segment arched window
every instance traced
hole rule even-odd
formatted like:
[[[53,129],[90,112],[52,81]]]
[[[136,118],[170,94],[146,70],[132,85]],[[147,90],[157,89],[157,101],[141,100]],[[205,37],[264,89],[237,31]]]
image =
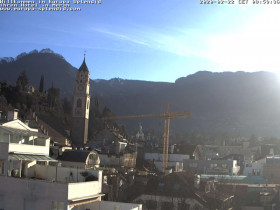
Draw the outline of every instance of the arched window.
[[[81,99],[78,99],[77,102],[77,107],[80,108],[81,108],[82,104],[82,103]]]
[[[87,109],[89,109],[89,100],[87,103]]]

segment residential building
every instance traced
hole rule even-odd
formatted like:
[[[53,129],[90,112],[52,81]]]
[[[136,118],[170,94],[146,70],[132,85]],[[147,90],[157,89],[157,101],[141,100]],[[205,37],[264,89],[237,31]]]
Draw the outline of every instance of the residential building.
[[[35,92],[35,87],[32,85],[31,84],[27,84],[25,88],[25,92],[26,92],[30,94]]]
[[[75,167],[59,167],[56,160],[49,158],[49,137],[43,134],[41,134],[30,128],[14,117],[15,120],[0,124],[0,209],[35,210],[35,209],[46,210],[80,210],[88,209],[92,210],[111,209],[130,209],[141,210],[142,206],[138,204],[120,203],[101,201],[102,193],[102,171]],[[92,152],[88,154],[89,160]]]
[[[152,180],[147,187],[143,190],[139,189],[140,194],[135,196],[134,201],[138,202],[143,204],[143,209],[154,209],[163,210],[176,209],[180,210],[191,209],[203,210],[210,209],[231,209],[234,196],[225,192],[222,192],[215,188],[213,182],[201,184],[198,177],[192,176],[187,175],[187,173],[179,172],[175,172],[165,176],[161,178]]]
[[[174,171],[178,172],[183,171],[183,161],[190,158],[190,156],[186,154],[168,154],[168,158],[167,167],[169,168],[173,168],[173,172]],[[163,154],[161,153],[145,153],[144,155],[144,159],[147,160],[153,161],[158,171],[162,171],[163,161]]]
[[[237,161],[235,160],[201,160],[187,159],[185,160],[184,161],[184,170],[188,172],[193,172],[199,174],[203,174],[232,175],[237,175],[241,167],[237,165]]]
[[[196,160],[197,159],[204,159],[204,160],[221,158],[226,156],[234,154],[239,155],[247,156],[251,156],[251,152],[250,151],[247,147],[246,145],[234,146],[228,146],[224,145],[220,146],[221,145],[197,145],[195,149],[193,154]]]
[[[123,153],[118,154],[114,153],[110,153],[102,152],[99,153],[100,163],[101,166],[112,167],[122,167],[135,168],[136,166],[136,164],[137,152],[131,149],[126,148]]]
[[[243,175],[250,176],[261,176],[265,179],[267,183],[274,184],[280,184],[280,158],[279,156],[266,156],[268,157],[263,157],[254,161],[252,159],[245,162],[245,166],[244,168]]]
[[[248,176],[250,175],[257,176],[255,175],[259,176],[263,176],[263,170],[264,166],[266,163],[266,157],[260,159],[255,161],[250,160],[252,161],[246,161],[243,172],[243,175]]]
[[[249,184],[241,183],[243,184],[233,183],[223,183],[219,182],[216,187],[223,191],[234,194],[234,209],[250,210],[254,209],[255,210],[261,209],[259,210],[264,210],[268,209],[273,210],[279,209],[278,199],[279,193],[278,194],[279,189],[279,186],[271,184]]]
[[[280,157],[278,156],[271,156],[266,158],[266,162],[263,167],[263,176],[267,181],[267,183],[276,184],[280,184]]]

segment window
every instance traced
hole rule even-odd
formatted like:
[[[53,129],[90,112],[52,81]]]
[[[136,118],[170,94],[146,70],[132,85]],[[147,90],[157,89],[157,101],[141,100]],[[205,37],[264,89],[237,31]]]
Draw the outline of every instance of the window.
[[[180,189],[180,185],[178,184],[174,184],[173,187],[174,190],[179,190]]]
[[[216,168],[217,168],[217,164],[215,162],[214,164],[210,164],[211,169]]]
[[[225,169],[229,168],[228,167],[228,165],[226,164],[222,164],[222,168]]]
[[[252,169],[252,175],[260,175],[261,174],[261,170],[259,169]]]
[[[197,163],[190,163],[189,166],[190,167],[196,168],[197,167]]]
[[[77,107],[80,108],[81,108],[82,104],[82,103],[81,99],[78,99],[77,102]]]
[[[46,161],[36,161],[36,164],[41,165],[46,165]]]
[[[4,160],[0,160],[0,175],[3,174],[4,174],[4,168],[5,164],[4,166]]]
[[[158,188],[162,188],[166,185],[164,183],[158,183]]]

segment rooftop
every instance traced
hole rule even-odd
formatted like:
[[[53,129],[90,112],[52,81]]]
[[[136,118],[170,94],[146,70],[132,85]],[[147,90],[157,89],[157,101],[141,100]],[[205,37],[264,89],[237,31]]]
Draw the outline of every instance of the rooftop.
[[[60,158],[59,156],[59,160],[63,161],[80,162],[85,162],[87,158],[91,151],[83,150],[66,150],[66,152],[65,150]]]
[[[3,129],[7,131],[11,134],[16,134],[20,136],[35,136],[45,138],[47,138],[45,139],[50,138],[48,136],[41,133],[29,130],[20,129],[16,128],[8,127],[0,125],[0,129]]]
[[[85,57],[83,61],[83,62],[79,69],[79,71],[84,71],[89,72],[88,68],[85,62]]]

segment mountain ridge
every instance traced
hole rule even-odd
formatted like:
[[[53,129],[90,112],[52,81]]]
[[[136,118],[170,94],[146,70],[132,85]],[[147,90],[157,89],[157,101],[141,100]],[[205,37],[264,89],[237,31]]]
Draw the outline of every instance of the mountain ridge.
[[[230,133],[248,136],[253,135],[271,135],[280,136],[280,132],[278,128],[280,121],[280,83],[274,73],[266,72],[256,72],[252,73],[240,71],[238,72],[218,72],[200,71],[194,74],[179,78],[174,83],[164,82],[156,82],[115,78],[108,80],[99,79],[97,80],[90,80],[90,92],[92,97],[99,99],[101,106],[107,106],[117,115],[129,115],[159,113],[165,111],[165,102],[171,102],[170,111],[190,111],[192,114],[191,119],[186,120],[178,118],[171,121],[171,132],[199,133],[210,135],[217,133]],[[0,63],[0,79],[7,80],[9,84],[14,84],[20,73],[25,69],[31,83],[38,89],[41,76],[43,74],[45,78],[45,90],[51,87],[52,84],[61,89],[61,98],[65,97],[72,98],[72,94],[74,87],[74,83],[77,70],[60,55],[53,53],[47,50],[43,53],[34,52],[25,54],[13,61]],[[121,121],[130,131],[135,132],[140,122],[142,123],[144,129],[163,129],[158,126],[160,119],[136,119],[129,121]]]

